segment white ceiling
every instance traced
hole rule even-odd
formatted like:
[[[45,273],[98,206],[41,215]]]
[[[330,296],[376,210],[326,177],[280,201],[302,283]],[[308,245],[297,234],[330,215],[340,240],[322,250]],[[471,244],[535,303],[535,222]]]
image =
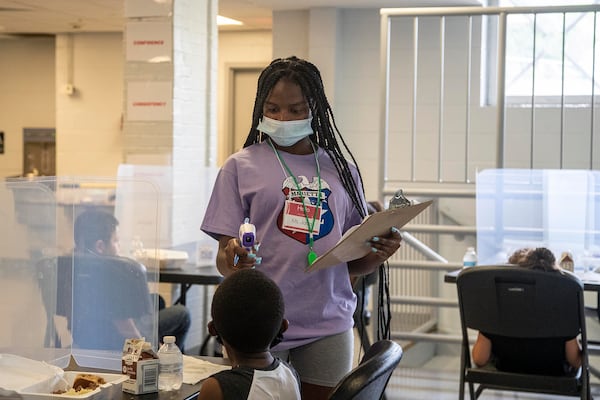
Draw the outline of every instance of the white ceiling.
[[[123,14],[125,0],[0,0],[0,34],[49,34],[69,32],[89,32],[122,31],[124,19]],[[273,10],[283,10],[306,9],[316,7],[357,8],[402,7],[480,5],[480,0],[219,0],[219,14],[225,16],[243,21],[245,25],[241,28],[220,28],[221,30],[236,29],[271,29],[271,14]]]

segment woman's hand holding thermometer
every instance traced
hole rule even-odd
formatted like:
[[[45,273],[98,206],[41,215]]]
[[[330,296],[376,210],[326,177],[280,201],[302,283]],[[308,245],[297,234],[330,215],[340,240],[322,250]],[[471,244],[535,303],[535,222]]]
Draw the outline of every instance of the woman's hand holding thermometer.
[[[246,256],[247,258],[254,259],[253,267],[260,264],[262,260],[260,257],[256,257],[255,251],[258,251],[259,245],[256,239],[256,227],[249,222],[249,218],[245,218],[244,222],[240,225],[239,232],[239,236],[240,246],[245,249],[247,253]],[[237,267],[240,260],[240,256],[236,253],[234,257],[233,263],[234,267]]]
[[[251,251],[254,247],[256,235],[256,227],[252,224],[249,223],[249,218],[245,218],[245,222],[240,225],[239,232],[239,237],[241,246],[245,248],[246,250]]]

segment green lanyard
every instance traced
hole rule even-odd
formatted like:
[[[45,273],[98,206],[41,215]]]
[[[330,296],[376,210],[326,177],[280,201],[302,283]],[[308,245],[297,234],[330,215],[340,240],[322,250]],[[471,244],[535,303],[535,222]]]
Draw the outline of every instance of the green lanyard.
[[[317,149],[315,149],[313,142],[310,142],[315,156],[317,177],[318,181],[318,189],[316,209],[312,216],[312,223],[308,217],[308,213],[302,192],[302,191],[296,178],[277,150],[269,138],[268,142],[274,152],[280,163],[285,169],[292,179],[301,198],[303,207],[304,216],[305,216],[309,233],[309,251],[307,257],[309,267],[317,259],[317,255],[313,248],[314,244],[313,231],[316,221],[316,216],[321,204],[321,190],[320,167],[318,159]]]

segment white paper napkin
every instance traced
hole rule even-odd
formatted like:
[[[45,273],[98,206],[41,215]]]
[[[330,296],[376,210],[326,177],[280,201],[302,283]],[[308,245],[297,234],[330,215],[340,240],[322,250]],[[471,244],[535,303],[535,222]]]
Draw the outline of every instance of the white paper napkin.
[[[232,368],[228,365],[222,365],[203,360],[195,357],[184,355],[183,358],[183,382],[187,384],[195,384],[209,377],[215,373]]]

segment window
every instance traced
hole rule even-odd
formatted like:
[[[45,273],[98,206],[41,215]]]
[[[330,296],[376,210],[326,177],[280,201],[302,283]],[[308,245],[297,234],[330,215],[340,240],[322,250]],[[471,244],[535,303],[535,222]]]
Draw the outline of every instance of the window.
[[[591,94],[600,95],[600,56],[600,16],[593,12],[583,13],[558,13],[519,14],[507,14],[507,36],[505,80],[505,92],[508,105],[531,104],[533,93],[537,105],[550,104],[560,104],[562,94],[569,105],[589,104]],[[497,0],[489,2],[502,7],[521,6],[543,6],[574,5],[572,0]],[[596,4],[600,2],[596,0],[585,4]]]

